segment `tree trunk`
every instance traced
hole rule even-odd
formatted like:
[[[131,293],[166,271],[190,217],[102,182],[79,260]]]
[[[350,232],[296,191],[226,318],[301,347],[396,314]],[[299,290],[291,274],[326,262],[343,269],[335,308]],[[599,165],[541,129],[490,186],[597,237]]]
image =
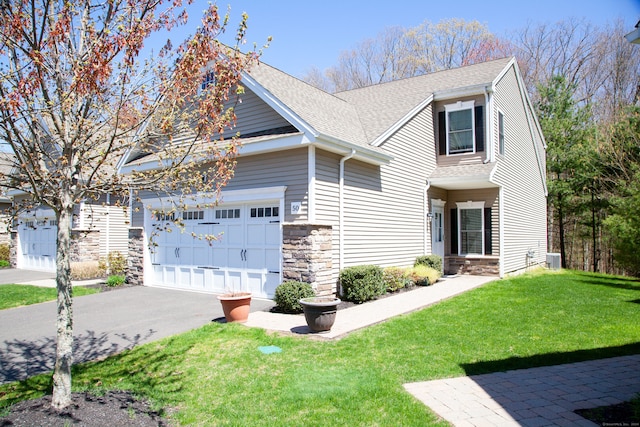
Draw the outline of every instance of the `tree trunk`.
[[[567,268],[566,252],[565,247],[565,238],[564,221],[562,205],[562,197],[559,193],[558,198],[558,205],[557,209],[558,215],[559,239],[559,243],[561,255],[561,265],[563,269]]]
[[[57,332],[56,343],[56,357],[53,378],[53,384],[52,407],[57,410],[63,409],[71,404],[71,369],[73,362],[73,326],[72,303],[72,293],[70,273],[70,255],[73,206],[60,210],[57,216],[58,222],[56,268],[57,302],[57,311],[56,328]]]

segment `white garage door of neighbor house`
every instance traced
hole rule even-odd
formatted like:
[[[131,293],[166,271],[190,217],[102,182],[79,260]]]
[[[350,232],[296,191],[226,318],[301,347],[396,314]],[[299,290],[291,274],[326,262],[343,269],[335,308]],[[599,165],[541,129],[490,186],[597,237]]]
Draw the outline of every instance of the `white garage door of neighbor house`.
[[[56,248],[57,222],[53,219],[31,219],[27,220],[23,220],[19,227],[20,250],[21,250],[18,267],[24,269],[55,272],[56,266]]]
[[[281,235],[279,202],[268,203],[224,206],[203,210],[190,210],[178,213],[182,217],[185,227],[183,231],[175,226],[169,231],[157,231],[157,235],[154,239],[154,247],[150,249],[150,256],[153,267],[152,285],[219,293],[242,290],[251,292],[256,297],[272,298],[276,287],[280,281],[281,249],[282,235]],[[157,224],[171,224],[166,218],[157,218],[150,227],[157,229]],[[216,240],[210,241],[193,236],[216,236]],[[148,230],[146,235],[151,235],[152,230]]]

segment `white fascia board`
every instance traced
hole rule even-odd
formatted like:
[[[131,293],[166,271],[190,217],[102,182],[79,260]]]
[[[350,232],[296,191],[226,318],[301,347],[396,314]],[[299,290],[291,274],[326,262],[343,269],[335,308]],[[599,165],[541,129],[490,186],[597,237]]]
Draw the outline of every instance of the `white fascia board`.
[[[421,111],[427,106],[434,101],[434,96],[432,93],[430,96],[417,105],[412,109],[408,113],[379,136],[373,141],[371,145],[377,147],[381,145],[392,135],[396,132],[402,127],[417,114]]]
[[[191,200],[187,200],[182,207],[189,209],[211,205],[219,205],[237,203],[267,201],[284,199],[285,193],[287,186],[274,186],[272,187],[262,187],[238,190],[222,190],[219,198],[207,197],[200,195]],[[173,200],[175,199],[169,195],[164,197],[152,197],[142,200],[144,207],[154,209],[172,209],[177,207]]]
[[[625,37],[628,41],[629,42],[635,44],[640,44],[640,28],[636,28],[636,29],[629,33],[625,35]]]
[[[327,151],[344,155],[350,154],[353,149],[356,152],[353,158],[370,164],[379,165],[387,165],[393,160],[393,156],[355,144],[346,142],[326,135],[322,135],[316,139],[314,145]]]
[[[252,90],[252,92],[261,99],[293,125],[296,129],[312,136],[316,137],[320,134],[316,130],[280,100],[252,78],[248,73],[243,72],[240,84],[243,84]]]
[[[439,101],[444,100],[478,95],[483,94],[492,87],[492,82],[485,83],[469,86],[440,91],[434,92],[433,95],[433,101]]]
[[[24,212],[17,216],[21,219],[29,219],[34,218],[32,219],[47,218],[55,218],[55,213],[52,208],[44,207],[40,207]]]
[[[276,138],[263,141],[249,143],[240,146],[238,150],[239,155],[251,155],[297,148],[309,145],[312,141],[304,134],[294,134],[290,135],[284,134],[279,138]]]

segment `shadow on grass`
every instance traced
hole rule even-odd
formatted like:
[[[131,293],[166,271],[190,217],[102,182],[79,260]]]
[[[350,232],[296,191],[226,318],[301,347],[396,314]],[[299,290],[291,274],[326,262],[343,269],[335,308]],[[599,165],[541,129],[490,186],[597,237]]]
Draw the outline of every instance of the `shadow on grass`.
[[[4,347],[0,349],[0,384],[23,380],[32,376],[52,371],[54,366],[56,342],[53,336],[36,340],[20,340],[4,341]],[[144,342],[156,332],[150,329],[145,334],[137,334],[130,337],[125,334],[114,334],[119,338],[117,342],[107,333],[97,333],[93,331],[87,331],[74,337],[74,363],[81,363],[106,357],[134,347]]]
[[[586,284],[604,286],[621,289],[640,291],[640,279],[630,277],[614,276],[607,276],[606,279],[602,275],[586,272],[574,271],[575,275],[579,278],[575,279]]]
[[[640,354],[640,342],[625,345],[569,352],[557,352],[524,357],[514,357],[492,361],[484,361],[461,365],[467,375],[475,375],[513,370],[580,362],[599,359],[631,355]]]

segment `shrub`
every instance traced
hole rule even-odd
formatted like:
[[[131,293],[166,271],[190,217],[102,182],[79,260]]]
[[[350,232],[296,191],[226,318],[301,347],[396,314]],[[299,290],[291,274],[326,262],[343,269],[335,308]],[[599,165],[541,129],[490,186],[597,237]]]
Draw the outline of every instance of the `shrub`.
[[[84,280],[97,278],[104,277],[104,272],[100,269],[98,261],[89,261],[85,262],[75,262],[71,263],[71,280]]]
[[[9,262],[10,260],[10,245],[6,243],[2,243],[4,244],[0,244],[0,260],[6,261]]]
[[[274,300],[279,310],[285,313],[300,313],[304,310],[298,301],[303,298],[314,297],[315,293],[310,284],[296,281],[288,281],[277,286],[275,292]]]
[[[414,266],[423,265],[432,268],[437,271],[442,271],[442,257],[438,255],[432,255],[428,255],[422,256],[417,257],[415,261]]]
[[[115,287],[123,285],[125,282],[125,276],[121,275],[111,275],[107,278],[106,283],[106,285],[110,287]]]
[[[408,286],[411,282],[410,278],[407,274],[407,270],[397,267],[388,267],[383,270],[383,275],[387,293],[388,292],[394,292],[400,289]]]
[[[127,266],[127,261],[124,255],[117,251],[113,251],[108,254],[106,260],[103,256],[100,260],[99,263],[100,270],[102,271],[102,275],[110,274],[113,275],[122,275],[125,273]]]
[[[343,269],[340,273],[340,281],[342,292],[342,296],[345,300],[360,303],[371,300],[386,292],[386,288],[383,275],[383,270],[379,266],[371,265],[362,265]]]
[[[410,273],[413,283],[418,286],[427,286],[432,284],[436,282],[440,276],[440,272],[432,268],[425,265],[417,265],[412,268]]]
[[[10,265],[9,261],[2,259],[0,261],[0,268],[5,268],[10,267]]]

